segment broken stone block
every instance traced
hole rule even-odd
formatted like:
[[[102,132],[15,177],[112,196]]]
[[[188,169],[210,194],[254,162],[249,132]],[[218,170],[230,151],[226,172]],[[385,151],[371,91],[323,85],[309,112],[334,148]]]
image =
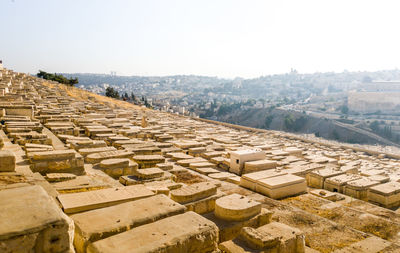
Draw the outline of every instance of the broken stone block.
[[[127,253],[140,252],[184,252],[188,253],[207,252],[212,252],[217,251],[218,233],[218,227],[212,222],[193,212],[186,213],[177,215],[153,222],[105,239],[89,244],[88,253],[104,253],[123,252]]]
[[[154,195],[154,193],[142,185],[135,185],[131,186],[104,189],[92,191],[78,193],[62,194],[57,197],[61,204],[65,213],[70,214],[101,208],[118,204],[125,202],[147,197]]]
[[[241,221],[246,220],[260,213],[261,211],[261,203],[251,200],[244,196],[237,194],[233,194],[226,196],[222,197],[216,200],[214,214],[215,212],[215,216],[221,219],[231,221]]]
[[[16,158],[13,152],[12,152],[8,150],[0,150],[0,172],[11,172],[15,171]]]
[[[82,253],[86,252],[87,244],[118,234],[145,224],[151,223],[164,218],[183,213],[186,209],[185,207],[173,201],[164,195],[156,195],[146,198],[128,202],[109,207],[88,211],[83,213],[75,214],[71,216],[75,224],[75,234],[74,243],[77,253]]]
[[[35,185],[4,190],[0,191],[0,252],[68,252],[73,250],[72,241],[73,222],[64,214],[54,201],[45,191],[42,187]]]

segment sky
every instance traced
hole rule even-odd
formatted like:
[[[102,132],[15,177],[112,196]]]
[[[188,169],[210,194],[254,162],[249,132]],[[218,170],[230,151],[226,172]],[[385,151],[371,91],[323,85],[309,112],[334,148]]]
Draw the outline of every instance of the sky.
[[[232,78],[237,77],[252,78],[264,75],[287,73],[292,67],[301,73],[356,71],[369,71],[398,68],[400,60],[399,1],[317,0],[241,0],[144,0],[138,1],[111,0],[0,0],[0,57],[5,67],[19,72],[36,73],[40,69],[48,72],[67,73],[109,73],[114,70],[119,75],[164,75],[191,74]]]

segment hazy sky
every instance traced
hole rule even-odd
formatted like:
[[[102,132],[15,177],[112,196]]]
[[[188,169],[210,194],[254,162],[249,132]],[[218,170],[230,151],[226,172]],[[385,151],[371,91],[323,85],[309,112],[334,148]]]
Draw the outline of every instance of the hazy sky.
[[[35,73],[40,69],[50,72],[77,72],[108,73],[113,70],[122,75],[162,75],[185,74],[207,75],[223,77],[256,77],[262,75],[289,72],[291,67],[301,72],[327,71],[392,69],[400,66],[400,1],[357,1],[353,0],[339,1],[318,0],[312,1],[292,0],[259,1],[245,0],[240,1],[228,0],[184,0],[180,1],[160,0],[125,1],[116,0],[0,0],[0,57],[6,67],[17,71]]]

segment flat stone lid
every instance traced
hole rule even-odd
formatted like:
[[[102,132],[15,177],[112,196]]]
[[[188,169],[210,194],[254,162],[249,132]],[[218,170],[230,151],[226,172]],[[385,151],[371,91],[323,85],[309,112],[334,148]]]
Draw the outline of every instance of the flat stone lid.
[[[222,197],[216,200],[215,206],[215,210],[214,212],[217,217],[225,220],[238,221],[246,220],[256,215],[261,212],[261,203],[250,199],[244,196],[237,194],[233,194],[226,196]]]
[[[377,181],[375,181],[369,178],[363,177],[364,178],[360,178],[360,179],[348,182],[346,187],[361,188],[371,187],[377,185],[381,183]]]
[[[360,175],[352,174],[344,174],[336,176],[327,178],[325,182],[328,182],[340,185],[343,185],[351,181],[357,180],[361,178],[361,176]]]
[[[142,185],[134,185],[132,186],[121,187],[115,188],[111,188],[78,193],[62,194],[57,197],[61,204],[63,208],[65,213],[75,213],[100,208],[117,204],[128,201],[142,198],[147,197],[154,195],[154,193]]]
[[[176,201],[180,203],[185,203],[196,200],[211,196],[211,195],[216,194],[217,189],[216,185],[210,182],[200,182],[202,183],[198,183],[194,184],[174,190],[171,191],[171,198]]]
[[[311,174],[314,174],[323,177],[330,177],[338,175],[344,174],[345,172],[339,169],[326,168],[324,169],[323,169],[311,172]]]
[[[100,166],[101,168],[105,168],[124,167],[128,167],[129,165],[129,161],[131,161],[127,158],[119,158],[121,159],[116,158],[114,159],[109,159],[103,160],[100,162]]]
[[[245,162],[245,165],[257,166],[258,165],[275,165],[276,167],[277,163],[276,161],[272,161],[267,159],[262,159],[264,160],[260,160]]]
[[[287,174],[286,172],[282,171],[277,171],[274,169],[270,169],[268,170],[259,171],[257,172],[249,173],[242,175],[242,178],[247,180],[250,181],[254,182],[261,179],[266,178],[278,176]]]
[[[392,181],[390,182],[374,186],[370,188],[370,191],[380,194],[384,195],[388,195],[395,194],[399,192],[400,192],[400,183]]]
[[[137,155],[133,157],[134,160],[141,161],[150,161],[165,160],[165,158],[163,156],[159,155]]]
[[[216,173],[208,174],[209,177],[214,179],[223,180],[227,179],[227,178],[236,176],[237,175],[232,173],[226,172],[220,172]]]
[[[36,185],[34,186],[30,186],[8,189],[0,191],[0,240],[4,240],[14,236],[25,234],[29,234],[37,232],[54,223],[59,222],[62,218],[62,212],[55,202],[46,192],[41,186]]]
[[[218,229],[214,223],[198,214],[190,211],[183,214],[179,214],[174,216],[159,220],[155,222],[140,226],[134,229],[112,236],[89,245],[89,252],[115,253],[126,252],[184,252],[183,247],[179,247],[174,245],[181,245],[196,244],[190,252],[203,252],[214,251],[215,240],[218,234]],[[202,238],[201,241],[194,238]],[[212,235],[216,235],[214,238]]]
[[[46,160],[65,159],[67,159],[74,158],[76,153],[75,152],[74,150],[53,150],[55,151],[36,152],[34,152],[28,155],[34,160],[37,161]]]
[[[305,179],[301,177],[290,174],[285,174],[287,175],[283,175],[269,178],[262,179],[257,182],[259,184],[263,186],[265,186],[272,189],[287,186],[294,184],[305,182]]]
[[[162,169],[158,168],[146,168],[144,169],[138,169],[136,172],[138,177],[141,178],[153,178],[160,177],[164,175],[164,171]]]
[[[84,237],[90,241],[97,240],[110,236],[102,233],[106,232],[110,232],[114,234],[125,231],[129,228],[137,227],[144,224],[153,222],[159,219],[177,214],[182,213],[187,209],[184,206],[179,204],[162,194],[157,195],[142,199],[128,202],[105,208],[98,209],[72,215],[71,217],[74,221],[76,228],[79,229]]]

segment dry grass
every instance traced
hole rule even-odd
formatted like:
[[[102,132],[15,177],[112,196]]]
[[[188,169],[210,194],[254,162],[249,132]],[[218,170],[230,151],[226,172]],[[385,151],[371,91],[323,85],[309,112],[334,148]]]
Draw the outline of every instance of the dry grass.
[[[51,88],[57,87],[65,92],[70,96],[79,100],[84,101],[91,101],[95,100],[95,102],[113,107],[119,107],[127,109],[146,109],[130,103],[128,102],[123,101],[104,96],[93,93],[82,89],[65,85],[60,84],[58,85],[52,83],[46,82],[44,82],[44,85]]]
[[[175,175],[176,177],[175,182],[180,183],[184,183],[189,185],[191,184],[203,182],[206,182],[207,180],[200,176],[193,174],[189,172],[180,172]]]
[[[359,229],[364,232],[373,234],[383,239],[388,240],[389,240],[396,236],[399,231],[399,229],[392,224],[384,220],[377,220],[371,219],[373,220],[368,220],[364,221],[362,227]]]

